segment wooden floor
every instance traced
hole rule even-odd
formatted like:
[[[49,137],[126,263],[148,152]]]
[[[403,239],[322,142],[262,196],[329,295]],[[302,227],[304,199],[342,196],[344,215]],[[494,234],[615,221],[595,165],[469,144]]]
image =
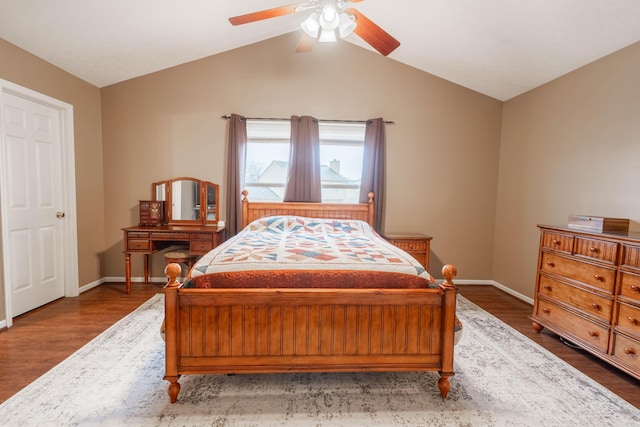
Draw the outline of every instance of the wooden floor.
[[[76,298],[64,298],[16,318],[11,328],[0,331],[0,402],[4,401],[84,345],[111,325],[161,290],[162,284],[145,285],[138,283],[132,284],[132,295],[126,295],[122,283],[107,283],[85,292]],[[589,376],[640,409],[640,381],[611,367],[583,351],[563,344],[555,335],[545,330],[540,333],[535,333],[527,316],[531,314],[532,306],[494,287],[475,285],[460,285],[459,290],[462,295]]]

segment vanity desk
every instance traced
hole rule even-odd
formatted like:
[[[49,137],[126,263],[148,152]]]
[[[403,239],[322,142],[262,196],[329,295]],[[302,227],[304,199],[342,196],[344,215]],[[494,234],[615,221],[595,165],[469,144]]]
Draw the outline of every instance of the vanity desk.
[[[149,283],[150,255],[166,248],[178,245],[188,247],[191,255],[203,255],[223,242],[225,237],[224,226],[218,226],[218,185],[212,183],[191,178],[182,177],[154,183],[152,187],[153,201],[159,201],[164,210],[162,217],[162,221],[149,223],[142,222],[137,226],[123,228],[124,236],[125,274],[127,295],[131,289],[131,254],[144,254],[144,275],[145,283]],[[145,222],[149,216],[140,214]]]

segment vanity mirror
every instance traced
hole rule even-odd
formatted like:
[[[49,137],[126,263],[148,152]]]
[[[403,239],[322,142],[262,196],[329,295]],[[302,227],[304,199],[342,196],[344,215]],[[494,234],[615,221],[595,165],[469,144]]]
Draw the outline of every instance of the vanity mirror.
[[[210,182],[187,177],[182,177],[153,183],[152,188],[152,193],[154,200],[165,201],[165,214],[166,222],[171,225],[196,225],[217,224],[219,217],[219,186]]]

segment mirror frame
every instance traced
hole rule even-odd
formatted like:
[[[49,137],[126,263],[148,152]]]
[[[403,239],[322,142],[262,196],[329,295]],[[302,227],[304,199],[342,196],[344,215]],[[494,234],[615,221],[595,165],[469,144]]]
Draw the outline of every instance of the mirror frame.
[[[157,195],[158,187],[164,185],[165,216],[165,220],[168,225],[214,225],[218,223],[219,217],[219,185],[210,182],[197,179],[190,177],[178,177],[171,179],[152,183],[152,200],[158,201]],[[179,219],[174,220],[172,214],[172,186],[175,181],[193,181],[199,189],[199,200],[206,203],[200,203],[198,219],[188,220]],[[207,220],[208,208],[212,201],[207,200],[207,189],[210,186],[215,188],[215,209],[211,212],[215,212],[215,220]]]

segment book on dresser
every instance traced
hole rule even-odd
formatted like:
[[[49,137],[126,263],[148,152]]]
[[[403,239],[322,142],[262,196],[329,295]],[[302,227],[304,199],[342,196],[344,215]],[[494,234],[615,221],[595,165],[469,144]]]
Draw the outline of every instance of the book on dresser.
[[[540,239],[534,308],[531,317],[535,330],[539,332],[545,327],[567,340],[581,347],[598,357],[640,380],[640,232],[603,232],[581,231],[566,227],[540,225]]]

